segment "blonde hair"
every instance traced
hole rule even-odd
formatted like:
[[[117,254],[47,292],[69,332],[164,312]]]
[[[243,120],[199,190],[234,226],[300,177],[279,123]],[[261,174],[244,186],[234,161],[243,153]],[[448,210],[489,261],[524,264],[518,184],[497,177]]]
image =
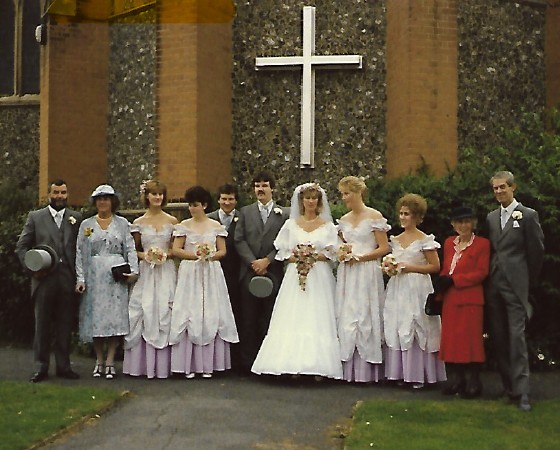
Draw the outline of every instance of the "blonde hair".
[[[398,200],[396,206],[397,213],[399,213],[402,206],[407,207],[415,218],[417,223],[421,223],[427,211],[427,201],[421,196],[417,194],[411,193],[407,193]]]
[[[338,189],[347,188],[352,192],[362,194],[362,198],[364,195],[365,190],[366,192],[367,187],[365,183],[362,179],[355,176],[346,176],[339,181],[338,185]]]

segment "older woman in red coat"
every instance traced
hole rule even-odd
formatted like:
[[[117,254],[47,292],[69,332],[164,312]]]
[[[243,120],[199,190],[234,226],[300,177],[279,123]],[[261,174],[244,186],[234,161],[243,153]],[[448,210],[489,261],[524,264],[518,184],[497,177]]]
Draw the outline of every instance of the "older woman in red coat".
[[[445,241],[443,263],[440,275],[435,285],[435,291],[443,291],[442,326],[441,343],[439,355],[453,375],[443,391],[444,395],[452,395],[458,393],[467,398],[478,397],[482,391],[482,385],[479,378],[480,366],[485,360],[483,341],[483,306],[484,302],[483,283],[489,272],[490,242],[486,239],[475,235],[476,218],[470,207],[459,207],[452,210],[451,223],[458,236],[450,237]]]

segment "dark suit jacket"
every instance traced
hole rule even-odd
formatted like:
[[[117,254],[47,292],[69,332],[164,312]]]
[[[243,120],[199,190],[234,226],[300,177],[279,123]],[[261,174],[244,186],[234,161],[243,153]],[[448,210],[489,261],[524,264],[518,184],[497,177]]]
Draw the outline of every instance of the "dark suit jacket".
[[[230,275],[234,275],[236,281],[238,276],[239,271],[240,259],[234,244],[234,237],[237,224],[239,217],[239,212],[235,210],[233,219],[228,230],[228,235],[226,238],[226,256],[220,260],[220,262],[226,278]],[[218,210],[212,212],[207,214],[208,217],[221,223],[220,220]]]
[[[16,246],[16,252],[21,263],[25,267],[24,262],[24,258],[27,251],[38,245],[48,245],[55,249],[59,257],[71,270],[75,276],[76,242],[78,233],[82,217],[79,212],[66,208],[60,230],[57,226],[48,208],[48,206],[39,210],[30,212]],[[32,295],[41,281],[42,280],[32,276]],[[62,232],[62,240],[59,238]]]
[[[514,209],[522,214],[522,218],[516,220],[511,216],[502,231],[500,221],[500,207],[487,215],[487,225],[492,248],[492,252],[490,268],[490,283],[499,269],[506,276],[510,285],[524,306],[529,316],[531,315],[531,307],[528,299],[529,287],[536,282],[543,263],[544,249],[544,238],[542,229],[540,225],[537,212],[520,204]]]
[[[239,213],[239,220],[235,232],[235,245],[241,259],[240,276],[242,280],[250,269],[251,262],[267,256],[271,263],[269,270],[278,274],[281,278],[283,267],[283,263],[275,260],[277,251],[273,244],[282,226],[289,216],[289,209],[281,207],[274,203],[266,224],[263,224],[257,202],[242,208]]]

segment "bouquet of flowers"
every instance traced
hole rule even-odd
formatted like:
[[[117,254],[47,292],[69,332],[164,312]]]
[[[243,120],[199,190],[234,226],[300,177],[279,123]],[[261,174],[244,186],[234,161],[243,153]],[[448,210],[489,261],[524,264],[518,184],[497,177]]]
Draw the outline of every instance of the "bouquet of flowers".
[[[402,271],[398,268],[396,259],[393,254],[389,253],[383,257],[381,265],[382,272],[391,277],[397,275]]]
[[[339,262],[347,262],[353,259],[356,259],[355,255],[352,254],[352,245],[347,243],[343,243],[338,249],[337,254],[337,258]]]
[[[300,288],[305,291],[307,277],[311,269],[315,263],[318,259],[319,255],[316,250],[313,244],[309,243],[302,243],[297,245],[293,252],[296,259],[296,268],[298,273],[299,281]]]
[[[206,243],[200,243],[196,245],[196,249],[195,253],[199,261],[210,261],[211,259],[215,254],[216,253],[214,247],[213,247]]]
[[[152,268],[156,265],[160,265],[164,263],[167,259],[167,253],[161,249],[157,247],[153,246],[148,249],[145,253],[144,258],[146,262],[150,264]]]

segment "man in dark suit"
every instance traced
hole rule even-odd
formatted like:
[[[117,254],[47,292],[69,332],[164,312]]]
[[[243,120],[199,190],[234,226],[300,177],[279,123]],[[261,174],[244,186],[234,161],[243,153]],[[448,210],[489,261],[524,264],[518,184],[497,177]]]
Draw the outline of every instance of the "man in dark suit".
[[[76,379],[80,376],[72,370],[69,357],[71,349],[70,341],[72,328],[78,301],[75,292],[76,281],[75,268],[76,240],[82,217],[80,213],[66,207],[68,196],[66,182],[60,179],[52,182],[48,189],[49,205],[39,210],[30,212],[16,246],[16,252],[21,262],[25,266],[24,260],[27,251],[37,246],[44,245],[51,247],[56,253],[58,259],[51,268],[32,273],[31,293],[34,304],[35,324],[34,347],[34,356],[36,371],[31,378],[30,382],[40,382],[47,379],[50,359],[51,325],[54,325],[54,350],[57,376],[69,379]]]
[[[242,362],[244,371],[249,371],[267,332],[275,301],[283,275],[283,263],[274,259],[277,252],[273,244],[278,233],[289,215],[287,211],[275,204],[272,198],[275,185],[274,177],[270,173],[260,172],[254,176],[253,181],[254,192],[257,198],[256,202],[241,209],[235,233],[235,245],[241,260],[240,268],[241,294],[241,325],[239,330]],[[269,274],[275,284],[269,297],[261,298],[253,296],[249,289],[249,285],[254,275],[265,276]]]
[[[228,232],[226,239],[226,256],[220,260],[220,263],[225,277],[232,308],[238,331],[241,325],[241,316],[239,294],[239,275],[240,259],[234,244],[234,239],[235,231],[239,218],[239,214],[236,208],[238,200],[238,191],[237,187],[231,184],[224,184],[218,188],[218,199],[219,209],[207,214],[208,217],[222,223]],[[239,344],[230,344],[231,352],[232,369],[236,371],[241,370],[241,364]]]
[[[544,238],[537,212],[520,204],[514,197],[516,186],[513,174],[507,171],[496,172],[490,181],[495,197],[501,206],[487,215],[487,223],[492,249],[490,272],[487,285],[486,300],[489,330],[494,344],[495,354],[505,391],[519,406],[522,411],[530,411],[529,363],[525,334],[526,323],[532,314],[532,307],[529,301],[529,288],[535,285],[542,265],[544,252]]]

